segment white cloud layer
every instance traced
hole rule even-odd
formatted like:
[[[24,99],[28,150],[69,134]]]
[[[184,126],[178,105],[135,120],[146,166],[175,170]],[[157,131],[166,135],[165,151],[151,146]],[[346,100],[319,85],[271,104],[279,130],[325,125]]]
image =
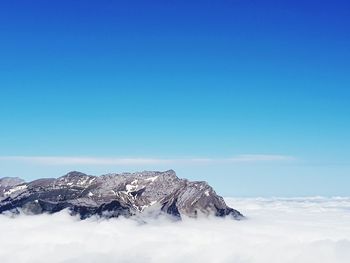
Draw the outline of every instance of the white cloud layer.
[[[242,154],[227,158],[176,158],[172,159],[160,158],[123,158],[101,157],[95,157],[53,156],[0,156],[0,160],[5,161],[16,161],[30,163],[50,165],[142,165],[165,164],[208,164],[231,163],[256,162],[265,162],[288,161],[296,160],[293,156],[281,155],[257,154]]]
[[[262,263],[350,263],[350,198],[274,199],[239,199],[227,198],[226,201],[233,207],[238,209],[248,216],[248,220],[238,222],[230,220],[214,219],[186,220],[174,224],[166,220],[152,221],[142,226],[131,219],[103,220],[92,219],[80,221],[64,212],[55,215],[21,216],[13,219],[0,214],[0,263],[43,262],[61,263],[118,262],[207,262]]]

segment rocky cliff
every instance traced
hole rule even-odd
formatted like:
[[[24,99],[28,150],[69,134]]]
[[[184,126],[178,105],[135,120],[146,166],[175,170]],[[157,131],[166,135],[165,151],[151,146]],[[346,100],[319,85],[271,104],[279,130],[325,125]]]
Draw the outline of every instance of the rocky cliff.
[[[173,170],[162,172],[153,172],[148,171],[137,173],[109,174],[98,176],[92,176],[77,172],[71,172],[59,178],[40,179],[28,183],[18,178],[0,178],[0,213],[7,211],[17,213],[22,212],[28,214],[54,213],[67,208],[72,215],[77,214],[83,219],[95,215],[106,217],[114,217],[123,216],[128,217],[138,215],[152,215],[167,214],[179,219],[184,216],[193,217],[207,216],[211,215],[221,217],[229,216],[235,219],[243,218],[241,213],[227,206],[222,198],[216,194],[212,187],[205,182],[193,181],[178,178]]]

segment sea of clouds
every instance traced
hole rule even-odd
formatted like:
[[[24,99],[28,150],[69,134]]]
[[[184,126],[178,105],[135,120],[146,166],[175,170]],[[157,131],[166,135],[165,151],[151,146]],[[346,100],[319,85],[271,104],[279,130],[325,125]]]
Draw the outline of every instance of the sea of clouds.
[[[226,219],[186,219],[181,222],[171,222],[167,219],[151,220],[145,224],[129,219],[118,219],[104,220],[93,218],[81,221],[64,211],[54,215],[27,216],[23,215],[13,218],[0,214],[0,263],[14,262],[18,263],[25,262],[72,262],[77,263],[102,262],[204,262],[275,263],[350,263],[350,198],[325,198],[317,197],[315,198],[270,199],[256,198],[226,198],[226,202],[232,207],[237,209],[247,216],[247,220],[237,221]]]

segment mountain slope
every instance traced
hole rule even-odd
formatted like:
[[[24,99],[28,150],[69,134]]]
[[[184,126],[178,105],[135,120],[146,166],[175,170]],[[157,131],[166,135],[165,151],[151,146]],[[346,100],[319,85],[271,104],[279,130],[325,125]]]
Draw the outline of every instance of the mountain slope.
[[[194,217],[212,215],[223,217],[227,215],[239,220],[244,217],[237,211],[227,206],[222,197],[218,196],[212,188],[205,182],[192,182],[185,179],[179,179],[173,170],[162,172],[147,171],[139,173],[110,174],[99,176],[92,176],[77,172],[71,172],[57,179],[40,179],[27,183],[17,178],[12,179],[8,178],[0,179],[0,214],[6,211],[17,212],[22,211],[29,214],[52,213],[67,209],[73,214],[77,214],[83,219],[95,215],[106,217],[114,217],[123,216],[128,217],[136,215],[155,215],[163,213],[179,218],[183,216]]]

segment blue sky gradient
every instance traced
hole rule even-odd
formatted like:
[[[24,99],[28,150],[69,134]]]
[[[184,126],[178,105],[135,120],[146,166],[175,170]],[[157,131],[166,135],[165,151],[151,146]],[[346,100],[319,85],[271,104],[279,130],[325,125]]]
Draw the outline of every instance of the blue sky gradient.
[[[0,2],[0,176],[20,176],[29,180],[41,176],[59,176],[70,170],[79,170],[93,174],[150,169],[175,169],[180,177],[209,181],[221,194],[243,196],[349,195],[350,169],[350,4],[345,1],[253,1],[242,0],[188,1],[14,1]],[[6,158],[10,156],[34,156],[179,159],[203,158],[224,159],[242,154],[294,157],[284,160],[255,160],[240,162],[188,162],[140,164],[48,164]]]

